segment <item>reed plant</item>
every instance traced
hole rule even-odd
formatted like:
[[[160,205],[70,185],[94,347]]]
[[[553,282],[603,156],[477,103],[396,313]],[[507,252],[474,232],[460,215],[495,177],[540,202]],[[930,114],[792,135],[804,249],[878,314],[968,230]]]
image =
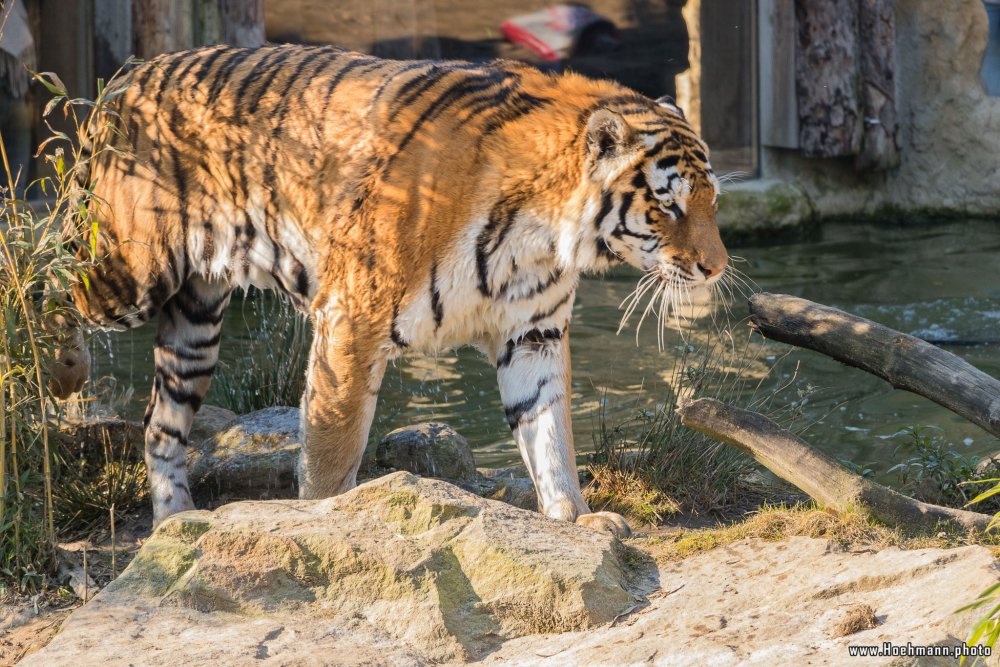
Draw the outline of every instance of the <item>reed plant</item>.
[[[59,472],[54,439],[62,408],[47,386],[46,369],[69,332],[64,324],[78,321],[69,295],[74,282],[84,281],[96,258],[97,221],[90,214],[93,196],[86,178],[91,161],[112,148],[99,142],[117,132],[115,100],[125,89],[99,81],[96,99],[71,98],[57,75],[45,72],[34,77],[52,96],[43,113],[50,134],[35,154],[41,176],[23,188],[24,198],[17,197],[28,176],[12,169],[3,139],[0,135],[0,165],[3,169],[0,190],[0,418],[0,587],[17,592],[35,592],[44,586],[51,567],[58,533],[53,489]]]

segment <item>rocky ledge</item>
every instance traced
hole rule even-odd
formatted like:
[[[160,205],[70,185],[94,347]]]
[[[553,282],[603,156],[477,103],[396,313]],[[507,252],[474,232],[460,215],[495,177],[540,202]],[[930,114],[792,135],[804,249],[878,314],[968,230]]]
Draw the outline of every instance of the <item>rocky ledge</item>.
[[[649,554],[603,534],[480,497],[449,484],[400,472],[373,480],[340,497],[319,501],[282,500],[241,502],[173,516],[152,535],[123,574],[70,618],[49,646],[21,661],[25,667],[86,664],[211,665],[410,665],[452,663],[565,665],[815,664],[854,665],[849,645],[957,645],[976,617],[953,612],[1000,577],[991,551],[979,546],[944,549],[849,551],[825,540],[797,537],[779,541],[743,540],[682,560],[655,562]],[[866,658],[865,665],[956,664],[886,658]]]
[[[369,482],[344,495],[321,501],[254,501],[229,504],[213,512],[195,511],[173,516],[153,534],[124,573],[70,619],[50,646],[26,660],[25,665],[78,664],[81,654],[97,665],[130,664],[140,655],[144,663],[239,664],[269,657],[282,664],[412,664],[427,661],[467,661],[483,657],[509,639],[542,633],[582,631],[604,625],[635,607],[655,586],[656,567],[607,535],[479,497],[452,485],[399,472]]]

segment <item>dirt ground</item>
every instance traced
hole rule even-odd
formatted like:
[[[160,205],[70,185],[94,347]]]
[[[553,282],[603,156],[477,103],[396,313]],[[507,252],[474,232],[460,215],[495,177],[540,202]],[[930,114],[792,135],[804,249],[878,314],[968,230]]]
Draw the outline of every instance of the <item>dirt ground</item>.
[[[128,564],[150,534],[152,515],[148,508],[125,517],[116,528],[113,550],[110,530],[105,526],[75,541],[58,544],[62,576],[73,570],[77,572],[75,585],[67,584],[60,588],[53,588],[34,596],[25,595],[0,597],[0,667],[12,665],[24,657],[41,649],[55,636],[64,620],[82,604],[81,596],[86,592],[81,588],[84,558],[86,552],[86,575],[93,587],[89,585],[86,594],[89,599],[118,575]]]

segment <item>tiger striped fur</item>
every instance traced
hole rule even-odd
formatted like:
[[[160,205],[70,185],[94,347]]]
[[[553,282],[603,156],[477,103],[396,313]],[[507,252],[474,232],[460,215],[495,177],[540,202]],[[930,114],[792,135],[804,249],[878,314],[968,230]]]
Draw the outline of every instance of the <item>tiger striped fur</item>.
[[[119,106],[124,132],[114,141],[124,150],[99,154],[91,170],[103,263],[73,295],[83,315],[103,327],[134,327],[158,316],[153,395],[146,416],[146,454],[156,522],[193,506],[185,475],[186,434],[207,390],[218,355],[222,314],[236,285],[277,289],[313,319],[314,333],[302,410],[304,449],[300,465],[301,497],[319,499],[354,487],[386,363],[401,353],[472,344],[494,361],[507,418],[546,515],[620,532],[628,528],[618,515],[591,513],[579,489],[570,421],[569,321],[579,276],[624,262],[690,288],[718,280],[728,261],[714,221],[718,187],[704,145],[677,110],[613,83],[570,74],[550,75],[523,64],[384,60],[331,47],[267,46],[257,49],[216,47],[165,55],[130,72]]]

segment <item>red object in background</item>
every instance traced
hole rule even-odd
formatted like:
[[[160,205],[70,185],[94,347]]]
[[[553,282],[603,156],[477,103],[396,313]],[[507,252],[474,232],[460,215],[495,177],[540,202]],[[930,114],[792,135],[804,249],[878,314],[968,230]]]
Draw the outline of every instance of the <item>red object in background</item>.
[[[560,4],[533,13],[516,16],[504,22],[501,26],[502,33],[508,41],[524,46],[545,60],[555,61],[570,57],[586,33],[602,35],[617,41],[617,30],[611,21],[582,5]]]

